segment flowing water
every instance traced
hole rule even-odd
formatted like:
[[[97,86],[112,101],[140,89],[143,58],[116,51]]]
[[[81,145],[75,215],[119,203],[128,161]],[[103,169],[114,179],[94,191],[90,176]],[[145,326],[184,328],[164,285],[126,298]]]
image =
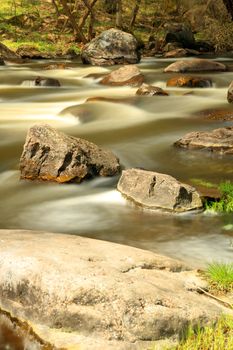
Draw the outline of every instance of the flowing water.
[[[213,78],[214,88],[195,89],[193,94],[183,95],[191,89],[168,89],[171,93],[169,97],[135,97],[136,88],[124,87],[107,87],[99,85],[96,76],[108,72],[111,68],[83,66],[80,62],[66,62],[70,69],[44,70],[48,62],[38,61],[22,65],[9,64],[0,68],[0,100],[1,104],[0,125],[0,228],[42,230],[75,234],[136,246],[183,260],[194,266],[203,266],[208,260],[233,261],[233,215],[215,215],[199,214],[169,215],[142,211],[126,202],[116,190],[117,178],[101,178],[78,184],[62,184],[27,182],[20,180],[18,165],[27,130],[32,125],[39,123],[46,123],[73,136],[85,138],[101,146],[111,150],[118,156],[125,167],[139,167],[169,174],[185,182],[189,182],[193,179],[207,180],[216,183],[222,180],[233,180],[232,156],[224,156],[198,151],[184,151],[173,147],[173,143],[187,132],[198,130],[208,130],[232,124],[230,122],[210,121],[198,115],[199,111],[214,108],[230,108],[226,100],[227,87],[233,79],[233,72],[201,74]],[[145,75],[147,82],[164,88],[168,79],[173,74],[164,74],[162,69],[172,61],[153,58],[142,60],[139,67]],[[22,81],[42,76],[60,79],[62,88],[46,88],[21,85]],[[111,101],[96,101],[84,102],[90,97],[100,97],[111,98]]]

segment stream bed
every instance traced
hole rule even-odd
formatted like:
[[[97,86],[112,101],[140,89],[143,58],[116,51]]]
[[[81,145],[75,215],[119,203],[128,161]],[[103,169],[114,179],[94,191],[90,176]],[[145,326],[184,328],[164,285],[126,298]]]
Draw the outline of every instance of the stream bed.
[[[125,168],[138,167],[169,174],[181,181],[191,183],[195,179],[217,183],[226,180],[233,180],[232,156],[224,156],[207,152],[181,150],[173,147],[174,142],[190,131],[210,130],[233,124],[230,122],[206,120],[200,112],[207,109],[232,108],[226,100],[227,88],[233,78],[233,72],[200,74],[212,78],[214,87],[204,89],[189,89],[169,88],[170,96],[141,97],[135,96],[136,88],[126,87],[110,87],[99,85],[97,77],[115,68],[83,66],[80,62],[66,62],[68,69],[44,70],[49,61],[36,61],[21,65],[11,64],[0,66],[0,100],[1,104],[0,125],[0,228],[9,229],[28,229],[81,235],[134,246],[183,260],[194,267],[200,267],[213,260],[224,261],[233,261],[233,215],[212,215],[204,213],[179,215],[169,215],[158,212],[147,212],[135,207],[123,199],[116,189],[118,178],[100,178],[78,184],[60,184],[31,182],[20,180],[19,161],[28,127],[38,123],[46,123],[68,134],[86,139],[113,151],[119,158]],[[165,89],[167,80],[174,74],[163,73],[163,68],[172,62],[170,59],[146,58],[138,65],[145,76],[146,82]],[[20,84],[25,80],[32,79],[38,76],[56,78],[62,83],[60,88],[33,87]],[[91,97],[110,97],[110,101],[85,101]]]

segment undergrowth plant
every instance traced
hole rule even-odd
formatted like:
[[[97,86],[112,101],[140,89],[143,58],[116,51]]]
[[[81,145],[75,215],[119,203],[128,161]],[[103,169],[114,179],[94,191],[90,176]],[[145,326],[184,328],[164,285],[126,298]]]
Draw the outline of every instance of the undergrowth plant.
[[[173,350],[233,350],[233,318],[229,316],[225,316],[220,319],[215,325],[210,326],[194,328],[190,327],[185,338],[177,347],[173,348]]]
[[[210,285],[210,288],[215,291],[224,292],[233,292],[233,263],[212,262],[214,263],[212,263],[208,264],[206,271],[205,270],[204,275],[207,279]]]
[[[233,212],[233,183],[232,183],[228,181],[220,183],[219,187],[218,187],[221,194],[221,196],[220,200],[212,201],[206,201],[205,204],[205,208],[208,210],[210,210],[218,212],[224,212],[229,213]]]

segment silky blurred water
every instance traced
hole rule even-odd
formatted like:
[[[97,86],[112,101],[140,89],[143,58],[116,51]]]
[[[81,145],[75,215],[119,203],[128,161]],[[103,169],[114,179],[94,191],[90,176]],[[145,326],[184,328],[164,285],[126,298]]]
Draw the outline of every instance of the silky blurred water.
[[[209,130],[231,124],[230,122],[210,121],[200,116],[199,112],[207,109],[222,108],[233,109],[227,102],[226,97],[227,87],[233,79],[233,72],[200,74],[212,78],[214,84],[213,88],[201,89],[168,89],[170,96],[143,97],[135,96],[136,88],[124,87],[107,87],[100,85],[92,75],[101,75],[115,68],[105,68],[84,66],[78,62],[66,62],[69,69],[59,70],[43,70],[49,62],[37,61],[29,64],[0,67],[0,197],[0,228],[43,230],[83,235],[139,247],[184,260],[194,266],[203,266],[210,260],[232,261],[233,219],[232,215],[210,215],[202,214],[168,215],[143,211],[126,202],[116,190],[117,178],[96,179],[76,185],[70,184],[61,185],[49,183],[26,182],[19,179],[18,165],[27,130],[32,124],[45,123],[74,136],[85,138],[101,146],[111,150],[119,157],[124,168],[139,167],[169,174],[184,182],[190,182],[193,178],[207,180],[216,183],[223,180],[233,180],[232,156],[225,156],[204,152],[184,151],[173,147],[174,142],[188,132],[198,130]],[[139,66],[146,78],[146,82],[165,88],[167,80],[174,75],[163,73],[163,69],[172,61],[150,58],[142,60]],[[24,81],[39,76],[59,79],[62,86],[57,88],[32,87],[21,85]],[[111,101],[85,101],[90,97],[100,97],[111,98]],[[193,94],[183,95],[191,90]]]

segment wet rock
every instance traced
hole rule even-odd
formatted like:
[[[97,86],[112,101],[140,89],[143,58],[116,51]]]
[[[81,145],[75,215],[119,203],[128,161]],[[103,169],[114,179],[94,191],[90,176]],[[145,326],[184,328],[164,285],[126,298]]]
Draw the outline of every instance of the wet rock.
[[[173,212],[183,212],[202,208],[202,202],[198,193],[193,187],[181,183],[174,178],[168,175],[155,172],[137,169],[128,169],[123,172],[117,186],[118,190],[129,199],[142,207],[154,210],[155,209],[161,209]]]
[[[99,102],[97,101],[104,102],[124,104],[129,104],[134,105],[136,102],[136,100],[134,96],[133,97],[117,98],[105,97],[99,96],[95,96],[97,97],[90,97],[85,101],[88,102]]]
[[[0,43],[0,65],[3,65],[4,64],[4,60],[9,60],[7,59],[11,60],[18,59],[21,57],[18,54],[11,50],[6,46],[4,44]]]
[[[1,295],[0,307],[9,310],[13,316],[26,319],[43,338],[58,347],[88,350],[92,349],[105,350],[137,350],[141,349],[145,350],[155,345],[154,341],[168,339],[179,339],[179,336],[189,324],[201,326],[207,322],[212,322],[224,312],[230,312],[219,303],[195,292],[198,287],[204,285],[196,273],[180,262],[151,252],[117,244],[71,235],[24,231],[0,230],[0,291]],[[43,327],[38,326],[43,323]]]
[[[208,109],[206,110],[200,111],[196,113],[195,112],[195,116],[201,117],[205,119],[212,120],[225,121],[229,121],[233,120],[233,111],[228,109]]]
[[[232,81],[228,89],[227,95],[227,99],[229,103],[233,103],[233,81]]]
[[[22,155],[20,161],[21,178],[33,180],[37,179],[41,180],[54,181],[61,183],[68,182],[80,182],[85,179],[91,178],[97,176],[112,176],[118,173],[120,169],[119,161],[114,154],[109,151],[104,150],[92,143],[83,139],[68,136],[47,125],[34,125],[28,132]]]
[[[63,70],[68,68],[66,64],[64,63],[58,63],[56,64],[51,64],[47,65],[44,67],[42,68],[45,70],[56,70],[60,69],[58,70]]]
[[[174,77],[168,80],[167,82],[167,86],[170,87],[180,87],[199,88],[207,88],[212,86],[212,80],[208,78],[196,77],[188,76],[184,75],[182,76]]]
[[[165,67],[164,72],[174,72],[183,73],[187,72],[208,71],[226,71],[227,67],[223,64],[218,62],[205,59],[194,59],[190,60],[183,60],[177,61],[173,63],[166,68]]]
[[[103,65],[128,64],[134,64],[140,62],[140,54],[137,39],[131,34],[122,31],[117,29],[110,29],[103,32],[89,43],[85,45],[82,51],[81,56],[83,63],[88,64],[96,65],[98,66]]]
[[[136,92],[136,95],[144,96],[142,95],[153,96],[159,95],[162,96],[168,96],[169,94],[165,91],[162,88],[150,85],[143,83],[140,87]]]
[[[198,56],[200,53],[198,51],[190,49],[178,48],[173,50],[172,50],[165,53],[164,56],[166,58],[176,58],[183,57]]]
[[[126,86],[124,85],[131,86],[137,86],[141,85],[144,81],[144,77],[143,75],[137,67],[138,66],[132,65],[127,65],[113,71],[105,76],[100,82],[100,84],[106,85],[117,86]]]
[[[175,143],[175,146],[188,149],[203,149],[214,152],[218,152],[222,154],[233,154],[233,127],[227,127],[223,128],[219,128],[209,132],[192,132],[187,134]]]
[[[57,79],[49,78],[38,77],[35,79],[31,80],[27,80],[23,81],[21,85],[24,86],[33,86],[50,87],[59,87],[61,86],[59,81]]]

